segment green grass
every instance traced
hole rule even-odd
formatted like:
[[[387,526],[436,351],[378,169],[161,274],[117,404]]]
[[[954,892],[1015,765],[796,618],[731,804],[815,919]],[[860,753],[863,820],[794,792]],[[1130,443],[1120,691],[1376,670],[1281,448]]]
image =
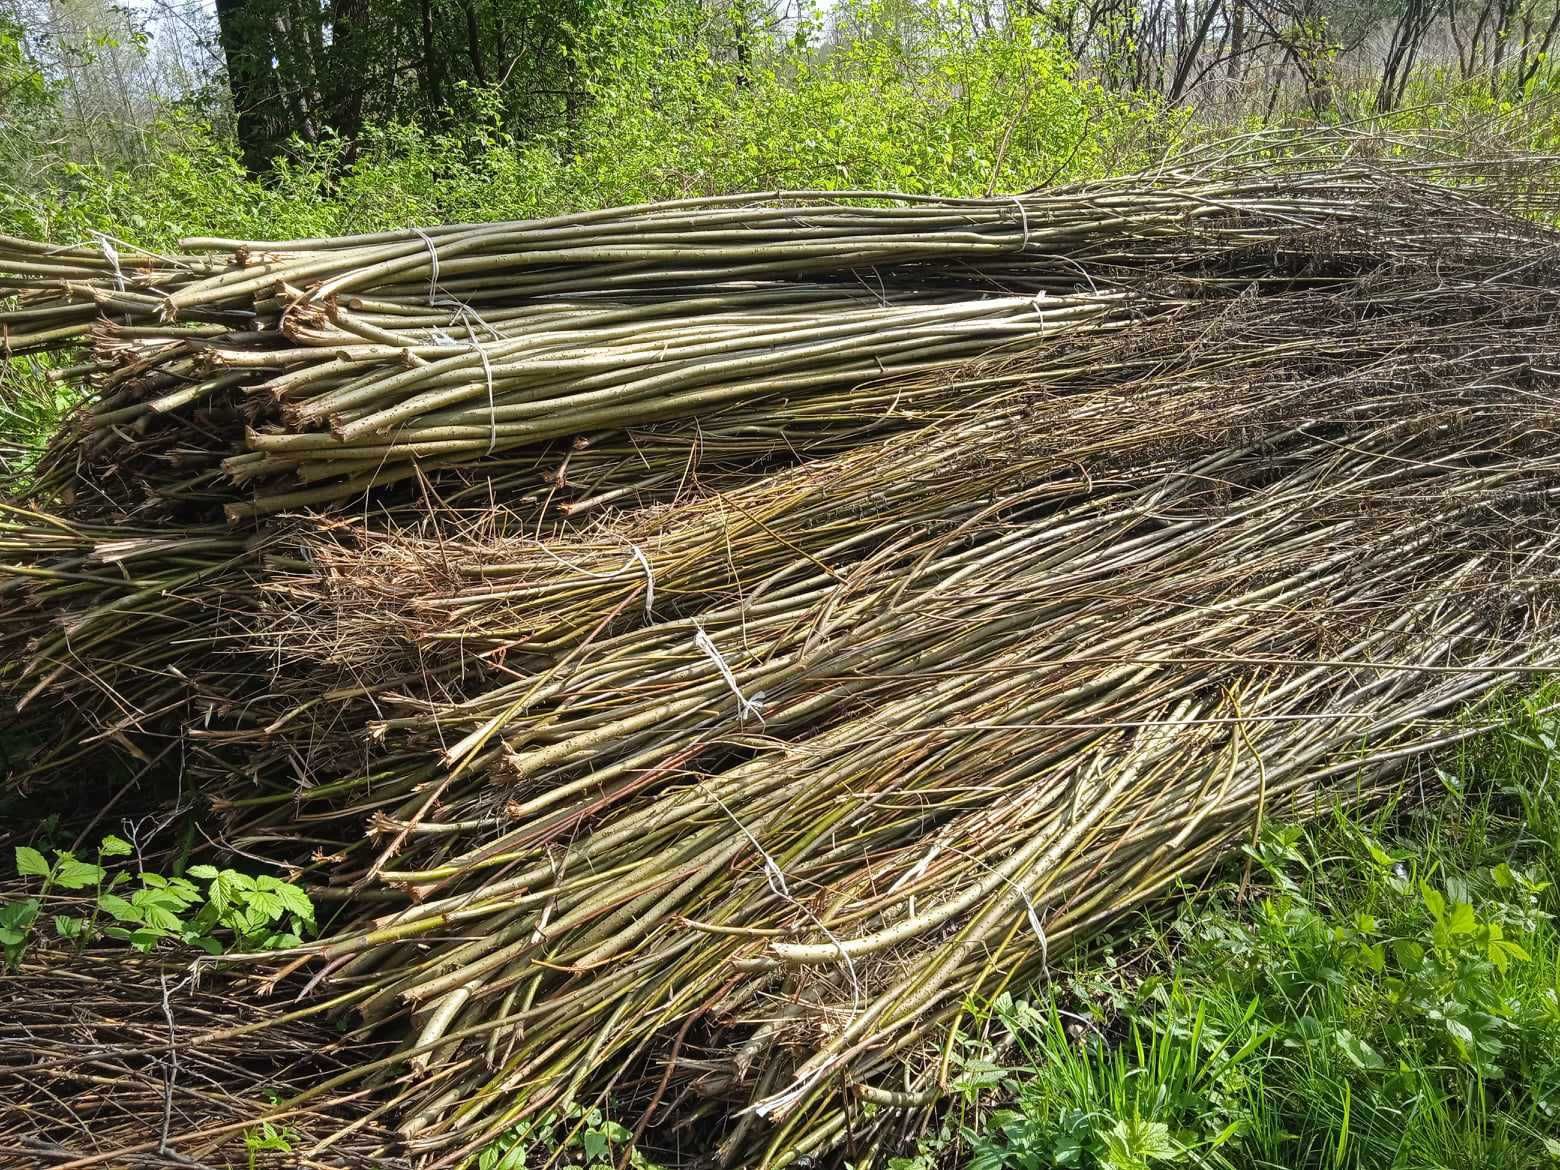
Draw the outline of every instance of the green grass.
[[[1026,1002],[1004,997],[990,1009],[1012,1043],[997,1074],[1003,1104],[949,1143],[969,1170],[1040,1170],[1051,1166],[1127,1170],[1177,1166],[1303,1170],[1513,1170],[1560,1166],[1560,936],[1553,916],[1560,907],[1560,793],[1556,772],[1560,718],[1543,711],[1550,692],[1519,706],[1510,725],[1407,781],[1412,792],[1390,807],[1301,827],[1269,827],[1258,846],[1214,888],[1189,900],[1170,925],[1146,930],[1128,951],[1093,959],[1070,979]],[[896,1170],[932,1163],[931,1149],[924,1158],[900,1160]],[[991,1097],[976,1077],[970,1102]]]

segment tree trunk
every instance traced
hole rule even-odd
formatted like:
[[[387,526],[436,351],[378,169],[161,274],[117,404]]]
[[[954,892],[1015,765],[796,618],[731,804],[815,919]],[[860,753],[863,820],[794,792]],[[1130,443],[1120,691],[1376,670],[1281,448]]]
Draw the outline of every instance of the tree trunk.
[[[275,117],[277,90],[267,16],[253,0],[215,0],[220,42],[226,62],[229,87],[235,112],[238,143],[245,166],[251,173],[258,174],[267,169],[276,151]]]
[[[368,0],[337,0],[333,14],[331,43],[327,52],[330,76],[323,81],[329,95],[328,106],[330,124],[337,134],[349,140],[356,138],[362,129],[365,85],[368,70],[367,35]]]
[[[421,0],[420,8],[422,43],[422,80],[429,116],[437,117],[444,104],[444,62],[436,43],[435,28],[432,0]]]

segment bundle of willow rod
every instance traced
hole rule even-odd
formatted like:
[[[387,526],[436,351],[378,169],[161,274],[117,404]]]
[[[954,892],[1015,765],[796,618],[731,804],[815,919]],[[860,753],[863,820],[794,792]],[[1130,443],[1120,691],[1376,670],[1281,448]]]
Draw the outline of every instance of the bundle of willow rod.
[[[793,550],[795,580],[731,601],[712,583],[696,615],[650,621],[597,643],[585,636],[495,697],[380,726],[391,739],[423,726],[424,758],[321,796],[372,816],[377,840],[371,866],[350,872],[416,891],[414,906],[342,931],[305,955],[375,1032],[403,1020],[405,1064],[381,1063],[409,1148],[432,1165],[454,1164],[510,1125],[572,1099],[598,1100],[643,1125],[657,1149],[706,1140],[728,1165],[777,1164],[851,1140],[869,1148],[939,1093],[950,1026],[964,1004],[1041,970],[1093,927],[1212,860],[1262,817],[1374,794],[1410,755],[1466,732],[1443,717],[1501,683],[1556,663],[1550,565],[1560,544],[1556,463],[1545,438],[1556,420],[1555,326],[1539,295],[1427,289],[1416,311],[1355,303],[1357,366],[1333,361],[1315,344],[1275,345],[1272,310],[1198,320],[1209,347],[1200,388],[1172,365],[1130,387],[1142,428],[1114,452],[1102,440],[1130,388],[1028,402],[1002,429],[966,433],[1021,464],[1023,426],[1094,438],[1101,448],[1068,467],[1049,450],[982,510],[946,525],[909,524],[841,571],[813,551]],[[631,570],[579,603],[604,618],[646,600]],[[886,446],[944,451],[921,475],[936,484],[961,466],[937,434]],[[808,492],[788,492],[766,518],[775,547],[793,543],[783,514],[810,506]],[[737,491],[705,506],[744,513]],[[1171,387],[1191,396],[1176,424]]]
[[[393,1044],[341,1063],[276,1107],[291,1114],[362,1099],[367,1111],[311,1131],[305,1156],[327,1166],[404,1153],[419,1167],[459,1166],[509,1128],[575,1102],[600,1104],[660,1160],[775,1167],[841,1147],[859,1165],[898,1148],[940,1098],[965,1007],[1038,975],[1129,907],[1208,867],[1267,818],[1378,795],[1413,756],[1472,730],[1454,714],[1560,658],[1552,569],[1560,544],[1555,236],[1399,172],[1336,168],[1300,173],[1173,174],[1000,201],[707,200],[548,221],[271,245],[204,240],[171,257],[5,244],[0,261],[22,304],[5,322],[18,349],[98,342],[83,368],[102,394],[77,436],[56,446],[34,486],[40,500],[0,515],[0,683],[40,743],[19,772],[35,791],[64,781],[94,751],[121,752],[149,770],[165,759],[216,808],[221,846],[286,865],[331,910],[328,936],[291,954],[254,957],[303,999],[284,1019],[211,1026],[190,1040],[220,1047],[320,1016],[352,1019],[351,1039]],[[233,532],[219,521],[340,497],[354,507]],[[397,475],[418,480],[416,493],[354,495]],[[139,481],[161,505],[127,526]]]
[[[418,892],[413,907],[361,924],[302,954],[376,1031],[400,1019],[407,1045],[390,1075],[402,1133],[429,1165],[454,1164],[511,1125],[576,1098],[656,1126],[658,1150],[715,1124],[714,1146],[728,1165],[782,1164],[843,1140],[881,1137],[898,1114],[855,1115],[861,1102],[911,1107],[936,1099],[946,1031],[963,1004],[1045,967],[1081,934],[1250,835],[1254,819],[1375,793],[1405,755],[1461,732],[1437,718],[1502,682],[1557,661],[1550,565],[1560,545],[1555,464],[1541,436],[1551,417],[1512,392],[1483,408],[1473,395],[1438,409],[1433,403],[1352,431],[1318,424],[1207,458],[1119,493],[1091,492],[1052,515],[987,520],[956,542],[929,536],[919,571],[858,572],[845,592],[803,609],[818,650],[760,699],[745,671],[722,699],[700,695],[690,724],[673,718],[691,684],[646,637],[613,655],[613,689],[638,695],[639,711],[561,742],[526,743],[553,718],[516,703],[504,724],[506,784],[460,785],[462,753],[452,744],[442,778],[414,795],[412,813],[376,821],[384,859],[425,858],[376,875]]]
[[[123,950],[115,953],[77,955],[70,963],[30,960],[0,980],[0,1153],[8,1166],[118,1168],[139,1165],[246,1165],[246,1132],[259,1137],[257,1117],[268,1114],[277,1132],[313,1140],[363,1117],[371,1108],[361,1098],[322,1102],[296,1113],[269,1109],[274,1096],[316,1082],[365,1057],[365,1049],[346,1052],[338,1034],[318,1022],[281,1020],[284,1010],[239,987],[225,992],[199,985],[184,964],[167,964]],[[343,1153],[367,1158],[386,1144],[388,1134],[369,1120],[344,1144]],[[264,1046],[215,1033],[263,1025]],[[403,1158],[378,1154],[373,1164],[394,1170],[408,1165]]]
[[[405,659],[397,650],[458,643],[466,653],[513,660],[566,653],[585,638],[671,616],[702,615],[731,603],[748,613],[815,577],[841,582],[868,556],[880,571],[888,556],[910,565],[923,551],[903,535],[973,522],[1013,490],[1045,487],[1035,506],[1071,497],[1079,474],[1104,487],[1126,466],[1133,475],[1169,473],[1166,457],[1220,450],[1285,418],[1297,421],[1332,411],[1358,421],[1400,408],[1388,388],[1428,396],[1432,386],[1455,387],[1485,371],[1540,362],[1560,341],[1541,289],[1499,291],[1416,277],[1385,281],[1330,298],[1303,293],[1178,308],[1125,339],[1111,338],[1049,354],[974,363],[945,380],[983,387],[975,405],[943,416],[938,425],[781,470],[714,495],[636,511],[544,540],[503,512],[482,511],[467,526],[453,510],[437,513],[439,523],[389,528],[347,521],[327,526],[271,560],[263,593],[269,599],[267,635],[283,654],[368,667]],[[901,385],[894,389],[914,398],[925,388]]]
[[[38,480],[41,492],[65,490],[85,463],[97,473],[92,485],[114,507],[226,508],[231,520],[340,500],[438,468],[511,454],[523,463],[550,441],[696,415],[759,400],[749,425],[778,435],[814,395],[834,395],[864,381],[914,373],[997,348],[1039,345],[1062,334],[1124,327],[1144,286],[1178,276],[1201,296],[1262,281],[1327,285],[1391,263],[1435,263],[1445,273],[1487,269],[1521,242],[1540,248],[1547,239],[1453,191],[1419,182],[1405,164],[1395,169],[1336,168],[1288,173],[1170,173],[1003,199],[955,201],[805,193],[659,204],[548,220],[273,243],[194,239],[172,256],[116,250],[110,242],[60,249],[0,240],[0,291],[15,291],[18,307],[0,314],[6,342],[16,353],[93,342],[90,359],[68,373],[93,380],[99,394],[78,441],[59,445]]]

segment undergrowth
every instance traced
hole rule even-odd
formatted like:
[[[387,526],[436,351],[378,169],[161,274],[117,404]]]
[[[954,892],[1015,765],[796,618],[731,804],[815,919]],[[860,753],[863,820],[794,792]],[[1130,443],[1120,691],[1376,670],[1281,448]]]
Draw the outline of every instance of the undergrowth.
[[[1027,1001],[1005,996],[990,1008],[1013,1044],[995,1079],[1002,1107],[892,1168],[911,1170],[956,1160],[973,1170],[1135,1170],[1179,1166],[1305,1170],[1523,1170],[1560,1165],[1560,886],[1560,799],[1556,771],[1560,718],[1544,709],[1560,695],[1550,690],[1523,704],[1510,727],[1474,740],[1454,758],[1411,778],[1414,791],[1395,804],[1363,815],[1338,814],[1309,826],[1272,826],[1219,886],[1186,902],[1170,924],[1141,932],[1136,945],[1081,967],[1071,978]],[[970,1107],[992,1095],[978,1080],[967,1087]]]
[[[132,843],[112,833],[101,839],[94,862],[83,859],[70,850],[15,846],[13,851],[19,896],[0,900],[0,970],[16,968],[34,944],[80,950],[101,939],[116,940],[144,953],[176,946],[195,947],[215,956],[227,950],[249,951],[295,947],[315,928],[315,910],[304,889],[268,874],[254,875],[200,863],[168,876],[146,869]],[[52,933],[40,930],[45,918],[52,922]]]

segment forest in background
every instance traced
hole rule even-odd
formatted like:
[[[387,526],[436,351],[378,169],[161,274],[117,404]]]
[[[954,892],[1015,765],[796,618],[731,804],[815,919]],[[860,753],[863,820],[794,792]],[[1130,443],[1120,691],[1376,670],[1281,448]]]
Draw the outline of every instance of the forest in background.
[[[7,0],[0,4],[0,230],[73,242],[96,230],[153,249],[191,232],[267,238],[360,231],[412,223],[517,218],[684,195],[781,188],[872,189],[963,195],[1010,191],[1148,166],[1188,143],[1266,126],[1359,121],[1456,130],[1505,112],[1527,150],[1550,142],[1551,51],[1560,19],[1555,0],[1058,0],[1047,4],[848,0],[826,6],[749,0],[330,0],[155,0],[130,7],[97,0]]]

